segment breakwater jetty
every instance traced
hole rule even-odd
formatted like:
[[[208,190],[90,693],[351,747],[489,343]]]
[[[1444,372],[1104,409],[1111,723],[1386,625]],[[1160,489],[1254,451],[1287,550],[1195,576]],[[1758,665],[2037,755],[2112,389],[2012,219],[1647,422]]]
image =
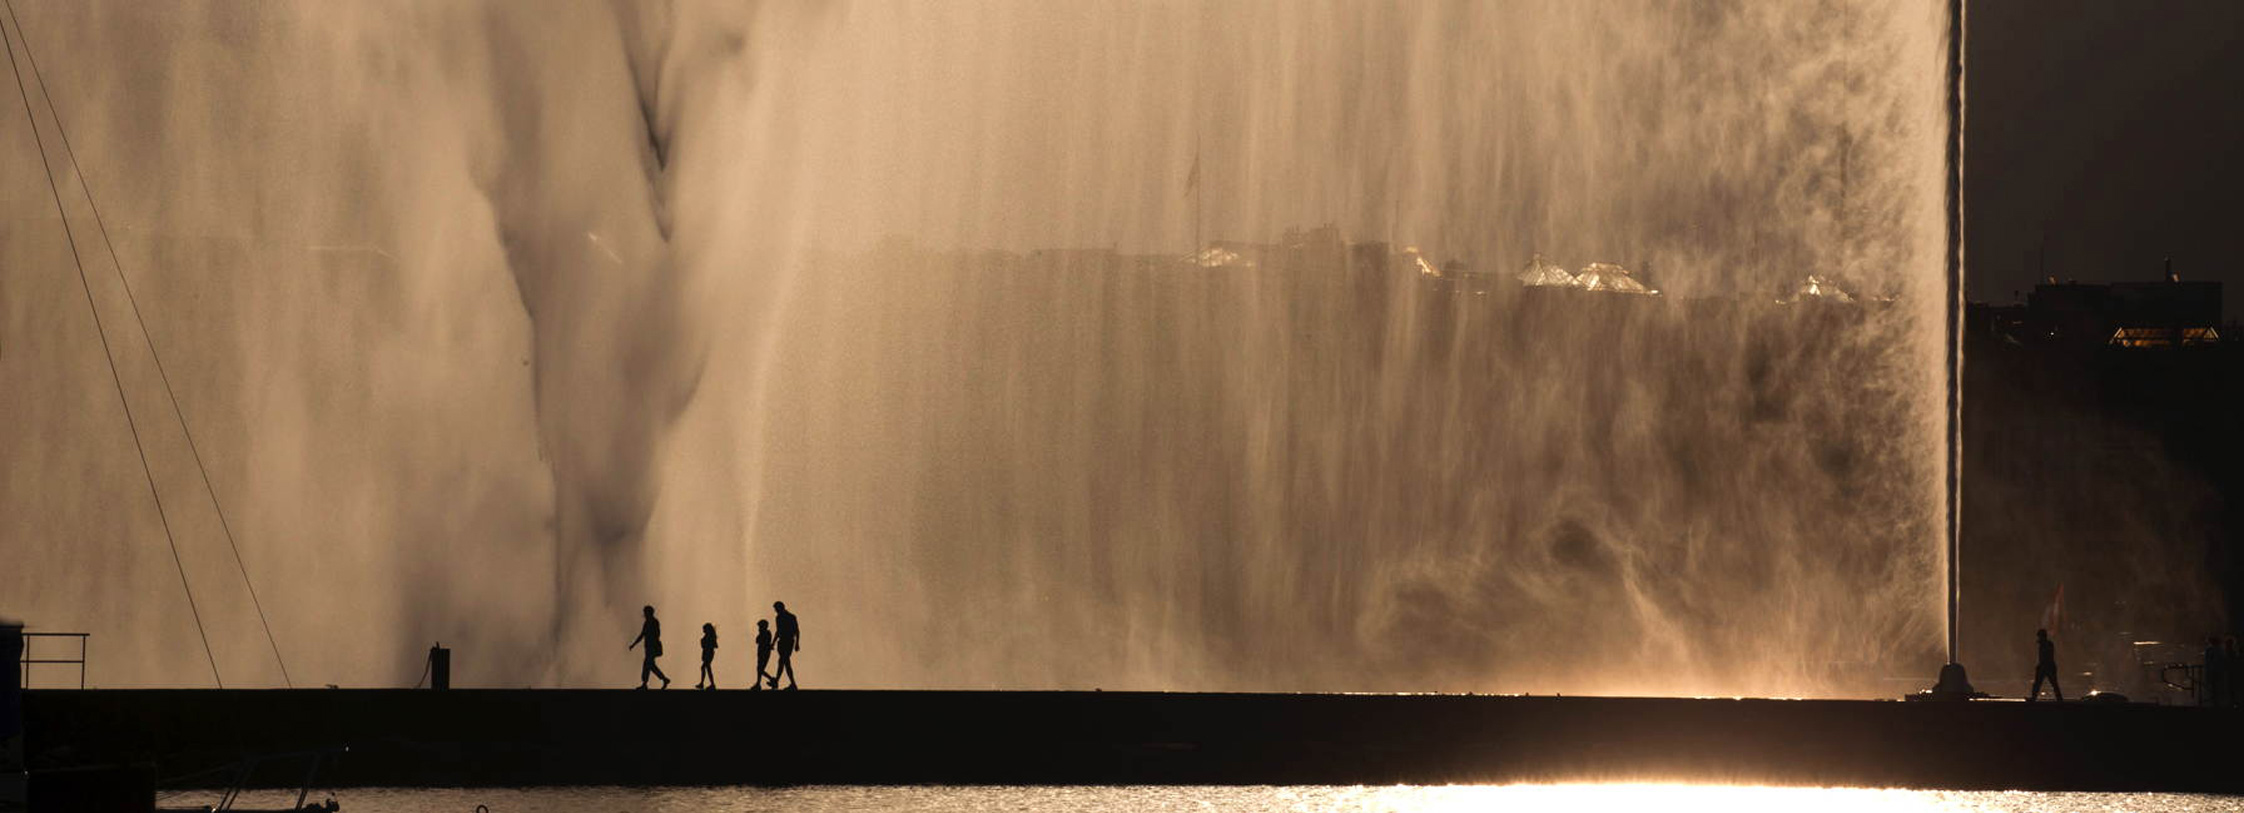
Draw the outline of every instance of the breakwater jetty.
[[[335,690],[35,690],[24,695],[27,757],[34,768],[99,763],[150,763],[161,781],[260,755],[348,747],[321,770],[320,785],[336,786],[492,786],[758,784],[1329,784],[1663,781],[1921,788],[2244,792],[2244,711],[2121,704],[1917,703],[1866,701],[1485,696],[916,691]],[[301,769],[278,768],[251,783],[291,787],[303,780]]]

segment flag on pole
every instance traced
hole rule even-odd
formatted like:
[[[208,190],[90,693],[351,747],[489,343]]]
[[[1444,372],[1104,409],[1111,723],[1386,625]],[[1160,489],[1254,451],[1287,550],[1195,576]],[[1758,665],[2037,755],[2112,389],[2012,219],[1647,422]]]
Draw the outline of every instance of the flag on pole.
[[[2061,583],[2056,589],[2043,611],[2041,619],[2041,627],[2049,632],[2052,638],[2057,637],[2064,623],[2064,612],[2063,605],[2064,589]]]

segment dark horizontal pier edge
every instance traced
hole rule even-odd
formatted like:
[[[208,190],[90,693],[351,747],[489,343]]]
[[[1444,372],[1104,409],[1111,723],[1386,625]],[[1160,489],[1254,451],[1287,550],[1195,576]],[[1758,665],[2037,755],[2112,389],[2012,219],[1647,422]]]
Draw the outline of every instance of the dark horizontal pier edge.
[[[2244,792],[2244,711],[2126,705],[1496,696],[913,691],[340,690],[34,690],[24,696],[30,764],[152,763],[159,777],[175,777],[252,756],[340,746],[349,748],[321,771],[321,786],[793,785],[798,784],[1335,784],[1662,781],[1910,788]],[[255,785],[294,786],[305,765],[283,761],[257,773]],[[193,784],[224,784],[216,775]]]

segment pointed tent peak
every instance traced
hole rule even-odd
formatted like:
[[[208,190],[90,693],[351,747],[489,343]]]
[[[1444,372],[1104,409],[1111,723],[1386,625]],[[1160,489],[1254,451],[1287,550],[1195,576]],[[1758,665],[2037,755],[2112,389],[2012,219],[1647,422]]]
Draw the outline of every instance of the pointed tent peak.
[[[1805,277],[1788,302],[1821,301],[1837,303],[1849,303],[1854,301],[1855,297],[1842,289],[1832,280],[1826,277],[1810,274]]]
[[[1585,266],[1576,276],[1577,284],[1586,290],[1645,295],[1656,293],[1633,278],[1628,270],[1618,264],[1593,262]]]
[[[1443,277],[1443,273],[1429,261],[1417,246],[1407,246],[1402,249],[1402,253],[1409,258],[1410,267],[1414,269],[1423,276],[1439,279]]]
[[[1210,245],[1186,258],[1191,264],[1205,268],[1230,267],[1250,267],[1254,264],[1238,252],[1227,249],[1220,245]]]
[[[1524,287],[1578,287],[1579,283],[1574,276],[1558,265],[1547,260],[1539,253],[1535,253],[1530,260],[1516,276]]]

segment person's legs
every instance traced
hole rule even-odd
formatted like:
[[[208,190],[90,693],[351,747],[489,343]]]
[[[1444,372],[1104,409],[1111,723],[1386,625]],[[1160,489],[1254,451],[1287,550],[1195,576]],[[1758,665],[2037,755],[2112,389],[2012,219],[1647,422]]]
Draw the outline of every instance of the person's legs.
[[[638,688],[643,689],[647,688],[647,683],[650,674],[654,669],[654,659],[650,656],[643,656],[642,666],[641,681]]]
[[[660,679],[663,684],[663,688],[667,688],[671,681],[661,669],[657,666],[653,657],[648,657],[645,663],[645,670],[651,672],[653,676]]]
[[[772,677],[772,684],[776,689],[780,675],[784,674],[788,682],[788,688],[795,688],[796,680],[791,665],[791,653],[782,648],[779,657],[779,664]]]
[[[2029,694],[2026,698],[2027,702],[2033,702],[2037,700],[2042,685],[2046,675],[2046,671],[2037,667],[2034,677],[2032,688]]]
[[[2049,676],[2050,685],[2055,701],[2060,702],[2064,700],[2061,688],[2056,674],[2053,669]]]

